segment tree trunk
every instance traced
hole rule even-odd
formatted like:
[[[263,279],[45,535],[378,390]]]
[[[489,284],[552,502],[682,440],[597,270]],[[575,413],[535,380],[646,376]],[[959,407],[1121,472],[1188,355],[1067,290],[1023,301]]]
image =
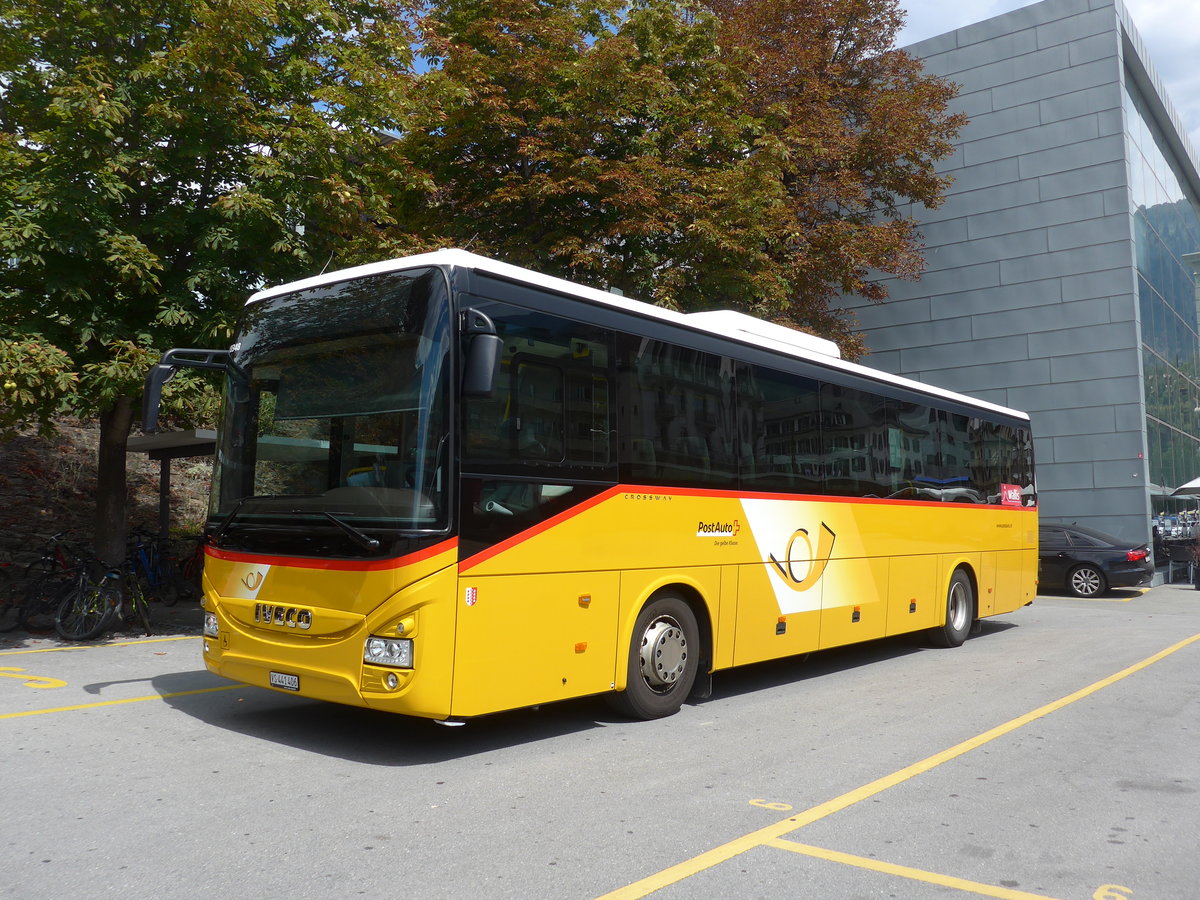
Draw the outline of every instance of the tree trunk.
[[[127,526],[127,501],[126,468],[127,443],[133,418],[133,406],[131,397],[119,397],[112,406],[101,413],[96,494],[95,540],[94,545],[95,554],[109,565],[118,565],[125,557]]]

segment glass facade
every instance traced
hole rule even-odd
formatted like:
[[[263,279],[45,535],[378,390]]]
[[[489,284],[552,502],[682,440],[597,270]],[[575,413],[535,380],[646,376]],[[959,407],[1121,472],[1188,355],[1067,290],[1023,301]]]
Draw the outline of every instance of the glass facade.
[[[1184,257],[1200,250],[1200,205],[1177,174],[1178,168],[1132,79],[1127,74],[1125,100],[1130,184],[1134,214],[1134,232],[1140,308],[1150,481],[1169,490],[1200,475],[1200,344],[1195,273]],[[1152,504],[1156,516],[1196,508],[1197,498],[1171,498],[1157,491]]]

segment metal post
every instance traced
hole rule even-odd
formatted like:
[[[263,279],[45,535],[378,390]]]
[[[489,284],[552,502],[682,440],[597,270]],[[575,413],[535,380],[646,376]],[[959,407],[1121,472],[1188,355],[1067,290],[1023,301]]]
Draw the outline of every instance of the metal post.
[[[170,510],[170,459],[164,456],[160,461],[159,498],[159,533],[161,538],[165,540],[169,534]]]

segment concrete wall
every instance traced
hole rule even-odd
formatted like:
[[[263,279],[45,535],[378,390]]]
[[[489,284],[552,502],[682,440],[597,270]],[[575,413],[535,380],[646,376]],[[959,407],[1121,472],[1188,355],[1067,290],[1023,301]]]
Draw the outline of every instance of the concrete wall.
[[[1080,522],[1128,536],[1149,536],[1149,508],[1136,279],[1123,117],[1121,11],[1109,0],[1048,0],[911,46],[908,51],[925,60],[927,70],[961,85],[955,108],[971,116],[954,155],[941,169],[956,179],[942,208],[911,210],[923,224],[928,272],[919,283],[887,280],[892,299],[879,307],[846,300],[857,313],[872,354],[865,363],[1030,412],[1036,437],[1041,514],[1047,519]]]

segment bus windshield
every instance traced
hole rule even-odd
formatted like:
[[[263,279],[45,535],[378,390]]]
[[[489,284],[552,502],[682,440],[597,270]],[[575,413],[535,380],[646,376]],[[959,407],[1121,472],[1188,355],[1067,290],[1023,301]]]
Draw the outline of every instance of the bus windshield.
[[[210,528],[221,546],[301,555],[374,556],[393,552],[397,538],[447,528],[450,312],[444,276],[436,268],[387,273],[303,290],[255,302],[249,305],[227,375],[210,507]]]

